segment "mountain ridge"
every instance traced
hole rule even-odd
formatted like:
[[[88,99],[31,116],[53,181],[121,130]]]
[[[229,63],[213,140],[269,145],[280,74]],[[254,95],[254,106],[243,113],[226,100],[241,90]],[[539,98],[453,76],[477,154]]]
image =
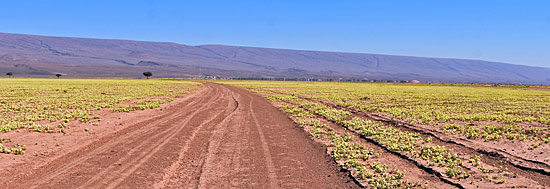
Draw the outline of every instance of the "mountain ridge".
[[[550,84],[550,68],[527,66],[488,61],[450,58],[433,58],[412,56],[341,52],[284,49],[207,44],[193,46],[169,42],[159,42],[116,39],[101,39],[70,37],[55,37],[19,34],[0,33],[0,71],[5,72],[10,71],[17,75],[29,77],[51,77],[51,73],[65,73],[69,77],[140,77],[141,72],[150,71],[160,77],[193,77],[201,74],[228,77],[283,78],[343,79],[380,80],[418,80],[424,82],[449,83],[500,83],[523,84]]]

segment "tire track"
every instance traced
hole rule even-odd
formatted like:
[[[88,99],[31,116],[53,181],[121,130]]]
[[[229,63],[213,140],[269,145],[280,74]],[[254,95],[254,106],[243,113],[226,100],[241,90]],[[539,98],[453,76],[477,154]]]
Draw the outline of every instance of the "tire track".
[[[271,153],[267,144],[264,133],[261,127],[253,109],[252,105],[254,101],[255,100],[249,96],[251,95],[247,95],[251,100],[249,104],[250,111],[250,115],[251,115],[254,121],[255,126],[259,135],[262,146],[263,154],[267,164],[269,179],[270,186],[271,188],[275,188],[279,187],[277,176],[275,172],[275,167],[272,159],[271,158]]]
[[[233,114],[238,107],[238,105],[233,97],[232,100],[226,99],[226,105],[221,107],[227,107],[226,111],[225,111],[224,116],[218,117],[213,118],[206,122],[200,125],[198,129],[194,130],[192,137],[184,142],[185,145],[179,153],[176,159],[166,170],[161,180],[153,185],[154,188],[169,187],[175,183],[178,183],[178,178],[175,177],[181,172],[177,170],[181,167],[186,154],[192,146],[191,143],[195,142],[196,136],[200,132],[204,132],[204,130],[210,130],[214,127],[221,124]],[[199,160],[203,165],[204,159],[205,153],[204,152]],[[224,95],[224,97],[228,97],[232,95]],[[224,94],[226,94],[226,90],[224,88]],[[188,177],[188,181],[193,179]],[[236,106],[233,109],[232,106]]]
[[[216,179],[216,184],[212,187],[221,188],[233,187],[262,188],[348,188],[360,187],[349,176],[346,172],[341,172],[340,168],[326,153],[327,149],[309,138],[307,134],[283,113],[273,106],[265,99],[241,88],[230,86],[226,86],[241,96],[238,100],[246,109],[246,127],[235,127],[234,130],[245,130],[230,133],[243,133],[248,136],[244,143],[233,142],[239,140],[228,137],[224,143],[224,149],[231,148],[218,156],[225,157],[235,157],[234,149],[244,149],[243,155],[240,159],[243,163],[239,163],[240,169],[236,169],[232,161],[228,161],[224,164],[223,172],[237,173],[246,175],[250,172],[261,172],[262,180],[252,177],[231,175]],[[332,185],[333,178],[345,179],[344,185]],[[327,165],[333,169],[331,173],[324,171]],[[242,147],[230,147],[233,145],[246,145]]]
[[[91,179],[82,186],[86,187],[93,184],[99,180],[101,180],[101,185],[108,184],[106,188],[111,188],[121,182],[125,179],[138,168],[142,165],[165,145],[174,137],[184,128],[186,128],[187,124],[191,119],[195,118],[194,116],[203,111],[214,106],[219,99],[209,103],[205,103],[183,121],[178,121],[174,122],[175,120],[167,121],[174,123],[172,127],[160,133],[154,135],[154,136],[143,142],[138,146],[133,148],[131,153],[127,154],[124,158],[121,159],[117,162],[125,162],[126,167],[120,168],[113,166],[109,167],[108,169],[104,169],[101,173],[97,174]],[[111,175],[115,175],[115,177],[110,177],[116,179],[115,181],[108,179],[109,177],[105,178],[105,173],[109,173]],[[146,149],[143,149],[143,146],[148,144],[147,143],[154,139],[153,144],[149,144],[150,147]],[[138,155],[132,155],[139,150],[143,151]],[[164,136],[168,133],[172,133],[166,137]],[[121,169],[118,171],[113,171],[113,169]],[[157,138],[160,138],[160,141],[156,141]],[[135,158],[129,161],[127,160],[131,158]],[[191,139],[194,137],[192,134]],[[220,112],[219,115],[224,112]]]
[[[153,188],[160,188],[164,186],[166,186],[169,181],[170,178],[173,177],[176,172],[177,168],[180,164],[183,159],[185,154],[189,149],[189,144],[195,137],[197,133],[202,127],[202,124],[199,128],[194,131],[190,139],[185,142],[183,148],[178,155],[177,159],[171,165],[164,176],[161,182],[155,184]],[[221,124],[229,117],[235,112],[238,107],[238,103],[236,103],[234,109],[230,112],[228,116],[223,119]],[[214,120],[214,118],[213,118],[206,122],[209,122]]]
[[[127,128],[115,133],[115,136],[108,136],[104,138],[97,140],[93,143],[82,148],[72,154],[68,154],[68,156],[77,156],[77,158],[68,158],[70,163],[67,165],[64,160],[57,161],[56,164],[64,164],[61,169],[52,168],[48,168],[48,173],[46,177],[33,182],[33,186],[30,188],[35,188],[47,182],[48,182],[62,174],[72,170],[77,166],[89,159],[95,156],[89,156],[81,155],[78,152],[90,154],[98,154],[106,149],[113,148],[111,147],[120,145],[126,140],[119,140],[109,141],[113,143],[108,143],[107,142],[108,138],[120,136],[121,137],[129,137],[137,135],[141,137],[143,135],[147,135],[149,132],[149,130],[138,129],[130,132],[125,135],[121,135],[121,133],[125,133],[125,131],[129,129],[134,129],[133,128]],[[178,111],[173,111],[161,116],[159,116],[149,120],[146,120],[136,124],[134,127],[139,127],[148,124],[153,125],[157,125],[171,121],[179,119],[182,115],[178,115]],[[198,101],[197,100],[191,101],[190,106],[201,105],[199,104],[206,99],[202,99]],[[102,144],[107,143],[107,144],[99,147],[98,143]],[[55,161],[59,159],[53,160]]]
[[[207,188],[206,184],[211,175],[204,171],[207,170],[212,170],[213,160],[213,156],[218,153],[218,150],[220,146],[221,140],[226,133],[227,128],[230,120],[235,114],[239,112],[240,109],[238,101],[235,98],[233,92],[230,93],[235,104],[235,109],[225,118],[220,123],[215,126],[212,136],[210,138],[206,152],[206,158],[201,164],[199,174],[200,172],[198,184],[197,188]],[[240,119],[242,120],[242,116]]]

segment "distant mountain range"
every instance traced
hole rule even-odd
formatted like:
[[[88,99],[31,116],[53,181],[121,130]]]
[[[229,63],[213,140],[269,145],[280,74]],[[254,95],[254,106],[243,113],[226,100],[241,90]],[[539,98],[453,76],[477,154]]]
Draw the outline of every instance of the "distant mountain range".
[[[550,84],[550,68],[534,67],[478,60],[415,57],[354,53],[328,52],[212,45],[191,46],[173,43],[159,42],[58,37],[0,33],[0,72],[12,72],[19,77],[54,77],[54,73],[61,73],[68,77],[127,77],[132,78],[141,77],[143,71],[151,71],[155,77],[195,77],[199,75],[213,75],[225,77],[290,78],[339,79],[390,80],[417,80],[423,82],[480,83],[545,84]]]

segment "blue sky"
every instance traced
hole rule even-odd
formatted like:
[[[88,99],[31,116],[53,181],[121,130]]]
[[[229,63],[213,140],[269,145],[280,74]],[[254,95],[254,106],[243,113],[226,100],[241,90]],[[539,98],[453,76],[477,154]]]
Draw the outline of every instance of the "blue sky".
[[[452,0],[352,1],[291,1],[281,0],[259,1],[123,1],[80,0],[58,1],[9,0],[0,2],[0,32],[60,36],[175,42],[190,45],[214,44],[350,52],[436,57],[479,59],[535,66],[550,67],[550,1],[508,0]]]

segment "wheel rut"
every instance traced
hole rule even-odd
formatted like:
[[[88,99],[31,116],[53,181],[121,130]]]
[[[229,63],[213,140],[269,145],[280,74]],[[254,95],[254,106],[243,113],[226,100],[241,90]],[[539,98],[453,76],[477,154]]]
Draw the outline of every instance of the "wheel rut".
[[[442,145],[453,149],[461,153],[465,153],[471,155],[484,155],[484,161],[488,164],[494,166],[502,166],[511,172],[516,174],[542,186],[546,186],[550,183],[550,179],[547,165],[536,162],[532,162],[523,158],[519,157],[497,150],[478,145],[474,145],[463,140],[452,140],[443,133],[431,131],[403,122],[394,120],[380,116],[376,113],[362,112],[349,108],[333,104],[333,103],[305,97],[299,97],[301,98],[310,101],[324,104],[325,105],[336,109],[349,111],[354,117],[360,117],[375,121],[383,122],[386,124],[391,125],[403,131],[417,133],[425,138],[432,137],[435,144]],[[452,182],[444,178],[442,174],[430,169],[427,167],[419,164],[419,166],[428,171],[434,173],[447,182]],[[377,142],[366,137],[356,131],[352,131],[371,143],[377,143]],[[459,187],[464,187],[460,185],[465,183],[452,183]],[[411,159],[409,157],[403,156],[403,158],[415,162]]]

